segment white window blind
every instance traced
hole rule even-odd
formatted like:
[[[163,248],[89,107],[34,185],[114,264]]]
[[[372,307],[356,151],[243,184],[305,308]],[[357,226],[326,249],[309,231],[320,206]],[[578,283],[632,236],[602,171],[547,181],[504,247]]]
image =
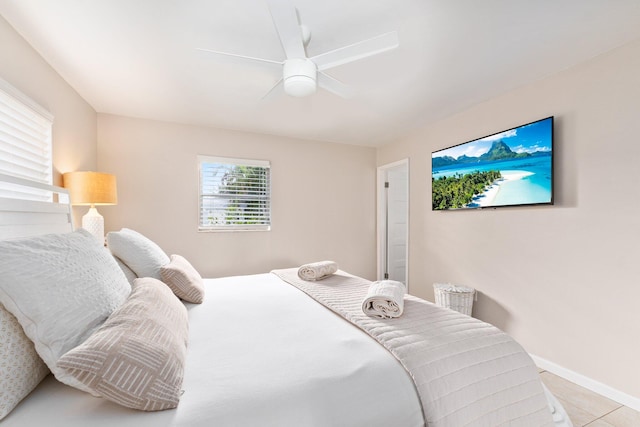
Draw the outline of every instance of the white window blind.
[[[0,173],[52,185],[52,128],[53,116],[39,105],[5,81],[0,78]],[[0,188],[0,196],[34,200],[49,200],[51,195],[48,191],[28,190],[22,187],[1,183]]]
[[[268,161],[205,156],[198,156],[200,180],[199,185],[199,231],[265,230],[269,230],[271,222],[270,179],[270,165]]]

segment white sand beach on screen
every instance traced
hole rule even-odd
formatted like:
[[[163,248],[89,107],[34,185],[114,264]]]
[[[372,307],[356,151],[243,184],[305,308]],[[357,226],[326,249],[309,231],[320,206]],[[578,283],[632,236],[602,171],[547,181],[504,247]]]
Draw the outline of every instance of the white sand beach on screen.
[[[473,198],[470,204],[475,205],[473,206],[487,207],[492,205],[495,198],[500,190],[500,187],[508,182],[522,179],[533,174],[532,172],[524,171],[501,171],[502,177],[489,186],[484,192],[477,195]]]

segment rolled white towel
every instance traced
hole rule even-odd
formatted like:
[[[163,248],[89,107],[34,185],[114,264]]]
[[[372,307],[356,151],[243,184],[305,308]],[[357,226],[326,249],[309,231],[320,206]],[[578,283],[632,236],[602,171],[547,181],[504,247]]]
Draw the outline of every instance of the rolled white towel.
[[[368,316],[382,318],[394,318],[402,315],[404,306],[405,285],[401,282],[391,280],[375,281],[370,286],[366,297],[362,305],[363,312]]]
[[[309,281],[315,281],[323,279],[333,274],[338,271],[338,266],[336,262],[330,261],[321,261],[302,265],[298,270],[298,275],[301,279]]]

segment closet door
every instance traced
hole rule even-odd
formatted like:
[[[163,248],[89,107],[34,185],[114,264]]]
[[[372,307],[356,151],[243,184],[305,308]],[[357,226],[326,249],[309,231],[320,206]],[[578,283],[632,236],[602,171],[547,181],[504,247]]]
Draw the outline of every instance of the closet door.
[[[409,201],[409,188],[408,159],[390,164],[379,167],[378,201],[378,228],[379,232],[378,241],[379,279],[388,279],[400,281],[408,285],[408,223]]]

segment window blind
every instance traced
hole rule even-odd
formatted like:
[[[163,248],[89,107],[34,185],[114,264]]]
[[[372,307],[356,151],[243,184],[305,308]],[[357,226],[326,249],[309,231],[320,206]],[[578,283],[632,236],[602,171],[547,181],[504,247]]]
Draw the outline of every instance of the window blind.
[[[8,83],[0,78],[0,173],[52,185],[52,115]],[[0,196],[33,200],[49,200],[51,196],[49,192],[37,190],[30,190],[9,184],[0,183]]]
[[[269,230],[271,224],[270,165],[269,161],[205,156],[198,156],[200,177],[199,188],[199,231]]]

